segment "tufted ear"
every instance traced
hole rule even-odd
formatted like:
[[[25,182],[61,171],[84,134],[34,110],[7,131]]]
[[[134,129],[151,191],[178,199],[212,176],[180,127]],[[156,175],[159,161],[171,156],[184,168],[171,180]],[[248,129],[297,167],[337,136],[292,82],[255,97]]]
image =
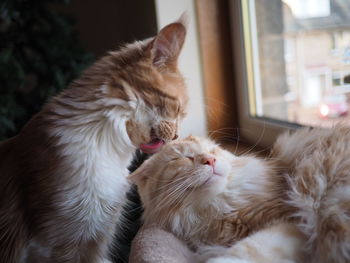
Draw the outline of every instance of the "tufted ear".
[[[170,24],[161,29],[157,36],[156,36],[152,42],[152,46],[151,51],[152,61],[154,65],[161,68],[166,67],[174,68],[177,64],[177,60],[183,45],[185,39],[186,33],[187,15],[183,14],[178,21]]]

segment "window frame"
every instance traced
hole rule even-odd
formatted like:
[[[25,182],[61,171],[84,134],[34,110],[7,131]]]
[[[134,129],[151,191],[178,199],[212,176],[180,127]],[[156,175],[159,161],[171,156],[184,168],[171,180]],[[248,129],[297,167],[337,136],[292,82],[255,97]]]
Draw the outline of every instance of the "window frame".
[[[256,113],[255,104],[255,94],[256,76],[254,72],[254,57],[253,48],[251,26],[251,21],[248,16],[249,14],[250,4],[255,0],[230,0],[230,11],[231,33],[233,49],[233,66],[236,83],[236,87],[238,119],[238,123],[240,130],[240,135],[246,139],[251,143],[266,147],[270,147],[274,142],[276,138],[279,134],[288,130],[293,130],[301,127],[301,125],[263,117],[255,117],[250,114]]]

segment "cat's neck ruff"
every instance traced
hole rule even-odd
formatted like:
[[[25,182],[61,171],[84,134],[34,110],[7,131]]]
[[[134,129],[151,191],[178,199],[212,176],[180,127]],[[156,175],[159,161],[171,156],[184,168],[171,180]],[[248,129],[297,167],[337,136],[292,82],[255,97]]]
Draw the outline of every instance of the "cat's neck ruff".
[[[125,123],[132,113],[132,110],[126,108],[123,101],[115,100],[109,104],[106,110],[106,104],[101,107],[100,103],[93,102],[82,104],[66,100],[57,107],[57,103],[61,99],[59,98],[50,110],[54,113],[49,136],[56,137],[57,146],[59,150],[59,155],[65,160],[63,166],[71,180],[81,185],[81,192],[85,191],[87,195],[90,189],[93,194],[97,193],[104,199],[111,200],[122,200],[128,185],[126,178],[128,172],[127,168],[136,149],[129,138]],[[65,108],[70,106],[69,111],[70,115],[64,116],[68,109]],[[63,115],[63,118],[56,117]],[[87,109],[85,105],[89,105]]]
[[[110,156],[112,158],[119,157],[114,162],[121,162],[130,161],[130,157],[136,149],[129,137],[126,128],[126,121],[133,114],[132,110],[125,101],[117,99],[105,99],[98,101],[82,102],[72,101],[58,97],[54,102],[53,106],[50,110],[55,114],[52,118],[53,128],[50,129],[51,136],[58,137],[58,146],[63,146],[63,150],[61,154],[78,158],[81,156],[96,155],[97,153]]]
[[[271,187],[271,175],[274,174],[273,170],[271,167],[270,163],[262,159],[255,157],[245,156],[235,158],[232,162],[232,170],[230,174],[227,186],[227,190],[224,194],[226,199],[235,200],[236,203],[240,203],[245,204],[247,201],[247,196],[251,195],[264,197],[269,194],[269,187]]]

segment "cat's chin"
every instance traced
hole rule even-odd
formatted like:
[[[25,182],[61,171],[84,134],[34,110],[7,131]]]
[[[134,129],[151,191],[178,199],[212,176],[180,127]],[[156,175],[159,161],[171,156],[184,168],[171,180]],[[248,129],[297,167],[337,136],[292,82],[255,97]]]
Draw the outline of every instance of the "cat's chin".
[[[205,192],[209,191],[212,194],[219,194],[224,191],[224,190],[226,186],[226,177],[218,174],[214,174],[208,178],[203,185]]]
[[[150,154],[152,154],[158,152],[164,144],[164,141],[160,139],[156,138],[158,139],[153,139],[151,142],[143,144],[140,144],[140,150],[145,153]]]
[[[214,185],[218,183],[221,183],[222,180],[224,180],[223,176],[218,174],[215,174],[215,173],[207,179],[204,184],[204,186],[206,186],[211,187],[209,186]]]

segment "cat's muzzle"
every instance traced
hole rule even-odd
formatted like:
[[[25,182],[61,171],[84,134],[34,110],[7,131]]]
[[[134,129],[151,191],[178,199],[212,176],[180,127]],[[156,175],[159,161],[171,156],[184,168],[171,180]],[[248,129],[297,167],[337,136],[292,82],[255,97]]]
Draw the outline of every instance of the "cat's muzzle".
[[[161,121],[158,126],[154,129],[155,134],[157,138],[161,139],[166,142],[169,141],[174,140],[178,138],[177,131],[177,124],[176,122],[162,121]]]

